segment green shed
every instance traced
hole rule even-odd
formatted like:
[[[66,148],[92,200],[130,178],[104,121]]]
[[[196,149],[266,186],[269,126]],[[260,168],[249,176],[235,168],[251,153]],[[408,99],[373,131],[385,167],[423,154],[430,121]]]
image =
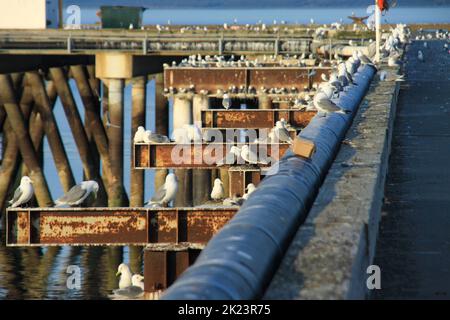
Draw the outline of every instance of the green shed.
[[[130,25],[133,25],[133,28],[141,28],[142,24],[143,12],[147,9],[142,7],[120,6],[101,6],[100,9],[102,28],[124,28],[128,29]]]

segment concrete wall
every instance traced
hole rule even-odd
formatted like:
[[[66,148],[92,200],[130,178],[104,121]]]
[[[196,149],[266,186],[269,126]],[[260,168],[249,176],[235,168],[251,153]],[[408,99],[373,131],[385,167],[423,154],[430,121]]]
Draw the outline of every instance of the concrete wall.
[[[47,19],[52,22],[51,26],[54,27],[57,25],[57,8],[58,0],[0,0],[0,29],[47,29]]]

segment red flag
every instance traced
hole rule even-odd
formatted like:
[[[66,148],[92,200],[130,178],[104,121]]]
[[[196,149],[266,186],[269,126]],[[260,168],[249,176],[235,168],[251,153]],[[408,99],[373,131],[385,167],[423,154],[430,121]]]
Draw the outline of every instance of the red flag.
[[[389,7],[387,1],[385,0],[377,0],[379,9],[383,12],[383,11],[387,11]]]

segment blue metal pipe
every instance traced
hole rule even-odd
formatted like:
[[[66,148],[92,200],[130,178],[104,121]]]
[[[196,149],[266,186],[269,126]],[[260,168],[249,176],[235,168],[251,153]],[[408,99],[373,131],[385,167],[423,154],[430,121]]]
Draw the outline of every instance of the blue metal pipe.
[[[354,80],[357,85],[350,88],[335,101],[341,108],[352,111],[351,114],[330,114],[325,117],[316,115],[305,129],[298,136],[315,142],[316,151],[310,160],[296,156],[289,149],[279,162],[272,175],[267,176],[244,204],[234,218],[227,223],[216,236],[212,238],[195,263],[183,273],[179,279],[167,290],[162,299],[174,300],[229,299],[255,299],[261,297],[289,245],[292,238],[306,217],[308,211],[350,125],[375,73],[374,67],[362,66],[354,76]]]

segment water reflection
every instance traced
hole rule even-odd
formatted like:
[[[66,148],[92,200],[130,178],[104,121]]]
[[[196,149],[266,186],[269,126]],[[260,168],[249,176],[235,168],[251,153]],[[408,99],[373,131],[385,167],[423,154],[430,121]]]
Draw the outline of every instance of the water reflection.
[[[142,252],[142,247],[71,247],[67,246],[61,247],[40,247],[14,248],[6,247],[3,226],[0,227],[1,236],[0,255],[0,299],[107,299],[114,289],[118,288],[118,280],[116,273],[118,265],[123,261],[129,264],[134,273],[142,273],[143,269]],[[81,271],[81,290],[68,289],[66,283],[69,275],[66,268],[70,265],[79,266]]]

